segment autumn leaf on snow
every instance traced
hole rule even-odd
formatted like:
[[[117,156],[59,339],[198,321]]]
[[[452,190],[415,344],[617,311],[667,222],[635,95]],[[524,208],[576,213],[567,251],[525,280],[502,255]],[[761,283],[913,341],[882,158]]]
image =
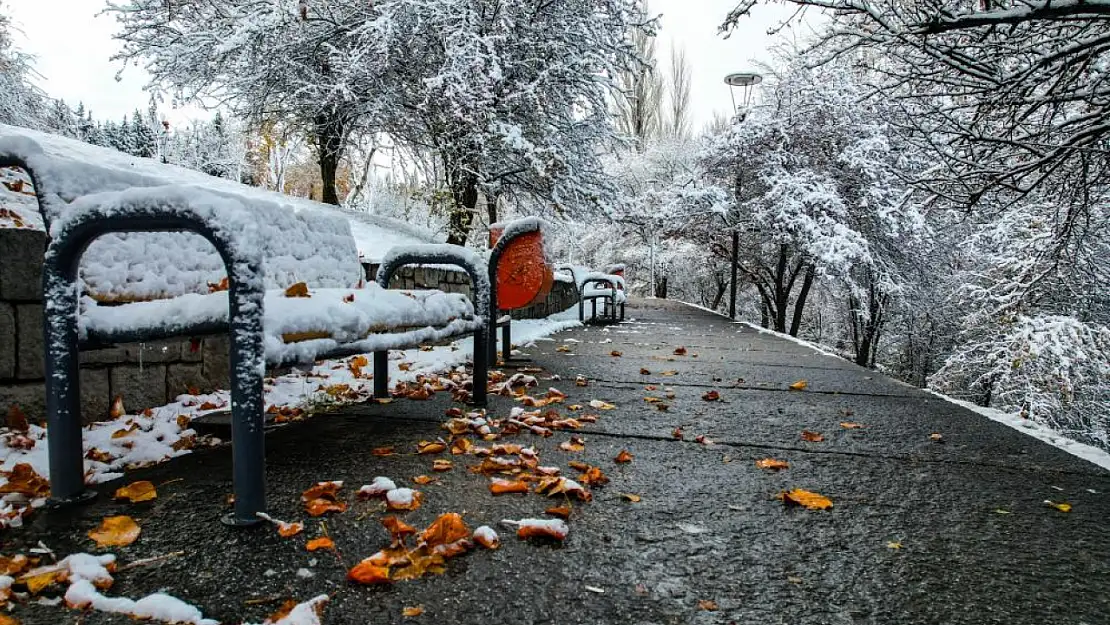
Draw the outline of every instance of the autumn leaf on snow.
[[[306,282],[297,282],[286,289],[284,293],[285,297],[290,298],[303,298],[310,297],[310,294]]]
[[[25,433],[29,430],[29,423],[26,416],[20,408],[18,404],[13,404],[9,409],[6,423],[8,428],[14,431]]]
[[[623,450],[614,458],[614,462],[619,464],[628,463],[633,460],[633,455],[626,450]]]
[[[812,431],[807,430],[803,430],[801,434],[802,440],[809,442],[822,442],[826,439],[820,433]]]
[[[0,494],[18,493],[30,499],[39,499],[49,495],[50,487],[48,480],[36,473],[31,465],[27,463],[17,463],[7,475],[8,481],[0,487]]]
[[[125,546],[132,544],[139,537],[141,530],[137,523],[130,516],[115,516],[105,518],[97,528],[88,532],[88,536],[96,542],[98,547]]]
[[[769,458],[765,458],[756,461],[755,464],[759,469],[780,470],[789,468],[789,463],[786,461]]]
[[[792,489],[794,490],[781,492],[777,497],[787,505],[798,505],[811,510],[824,510],[832,507],[831,500],[817,493],[801,489]]]
[[[154,485],[149,481],[137,481],[116,490],[114,496],[115,499],[124,499],[128,500],[132,503],[137,503],[152,500],[157,498],[157,493]]]

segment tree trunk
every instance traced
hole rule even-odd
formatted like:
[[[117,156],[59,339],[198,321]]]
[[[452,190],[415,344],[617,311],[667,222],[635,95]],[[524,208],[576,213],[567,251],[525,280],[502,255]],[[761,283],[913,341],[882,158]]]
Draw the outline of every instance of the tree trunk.
[[[472,225],[478,198],[478,188],[476,176],[465,171],[461,171],[452,187],[453,205],[449,220],[447,243],[462,246],[466,244]]]
[[[486,206],[488,222],[491,225],[498,222],[498,202],[499,196],[496,194],[486,194]]]
[[[804,308],[808,294],[815,278],[815,268],[811,264],[806,270],[803,282],[800,290],[795,302],[792,321],[789,334],[796,337],[800,329]]]
[[[328,204],[339,205],[340,201],[338,195],[336,181],[339,164],[343,152],[344,132],[343,122],[335,115],[318,115],[314,121],[314,130],[322,183],[322,202]]]

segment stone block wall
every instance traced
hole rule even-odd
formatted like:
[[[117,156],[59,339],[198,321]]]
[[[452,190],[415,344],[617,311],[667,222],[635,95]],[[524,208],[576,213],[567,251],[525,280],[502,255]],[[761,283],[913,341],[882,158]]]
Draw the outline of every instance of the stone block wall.
[[[205,391],[227,387],[229,376],[228,341],[225,335],[119,345],[108,348],[82,351],[80,380],[84,421],[90,422],[107,418],[113,398],[121,395],[126,409],[136,410],[168,403],[191,388]],[[0,229],[0,417],[5,416],[12,405],[17,405],[34,422],[45,417],[44,357],[42,320],[43,310],[41,276],[46,237],[45,232],[23,229]]]

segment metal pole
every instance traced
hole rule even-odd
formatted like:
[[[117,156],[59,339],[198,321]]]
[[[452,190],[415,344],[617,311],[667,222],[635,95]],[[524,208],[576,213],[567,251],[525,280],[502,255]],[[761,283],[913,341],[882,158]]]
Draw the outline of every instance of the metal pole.
[[[731,273],[730,296],[730,319],[736,320],[736,306],[737,290],[738,268],[738,257],[739,233],[735,229],[732,233]]]

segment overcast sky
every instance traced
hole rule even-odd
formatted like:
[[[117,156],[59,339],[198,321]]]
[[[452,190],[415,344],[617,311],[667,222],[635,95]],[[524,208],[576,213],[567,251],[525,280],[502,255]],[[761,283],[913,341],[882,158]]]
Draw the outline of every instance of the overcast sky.
[[[51,96],[63,99],[74,106],[82,100],[98,119],[120,118],[138,108],[145,109],[150,96],[142,90],[147,78],[141,68],[128,66],[117,81],[120,63],[109,61],[118,48],[112,37],[115,27],[114,18],[96,15],[105,4],[100,0],[10,0],[3,5],[23,34],[16,37],[23,49],[37,57],[36,68],[42,76],[41,85]],[[780,5],[758,7],[755,17],[744,20],[739,30],[726,40],[717,34],[718,24],[738,0],[651,0],[651,11],[663,14],[658,50],[661,66],[667,58],[671,44],[685,48],[693,67],[692,93],[693,121],[697,128],[718,112],[728,115],[731,108],[729,89],[722,81],[725,74],[750,68],[754,61],[767,60],[767,48],[775,41],[766,34],[767,28],[789,12]],[[193,111],[167,112],[171,121],[186,119]]]

